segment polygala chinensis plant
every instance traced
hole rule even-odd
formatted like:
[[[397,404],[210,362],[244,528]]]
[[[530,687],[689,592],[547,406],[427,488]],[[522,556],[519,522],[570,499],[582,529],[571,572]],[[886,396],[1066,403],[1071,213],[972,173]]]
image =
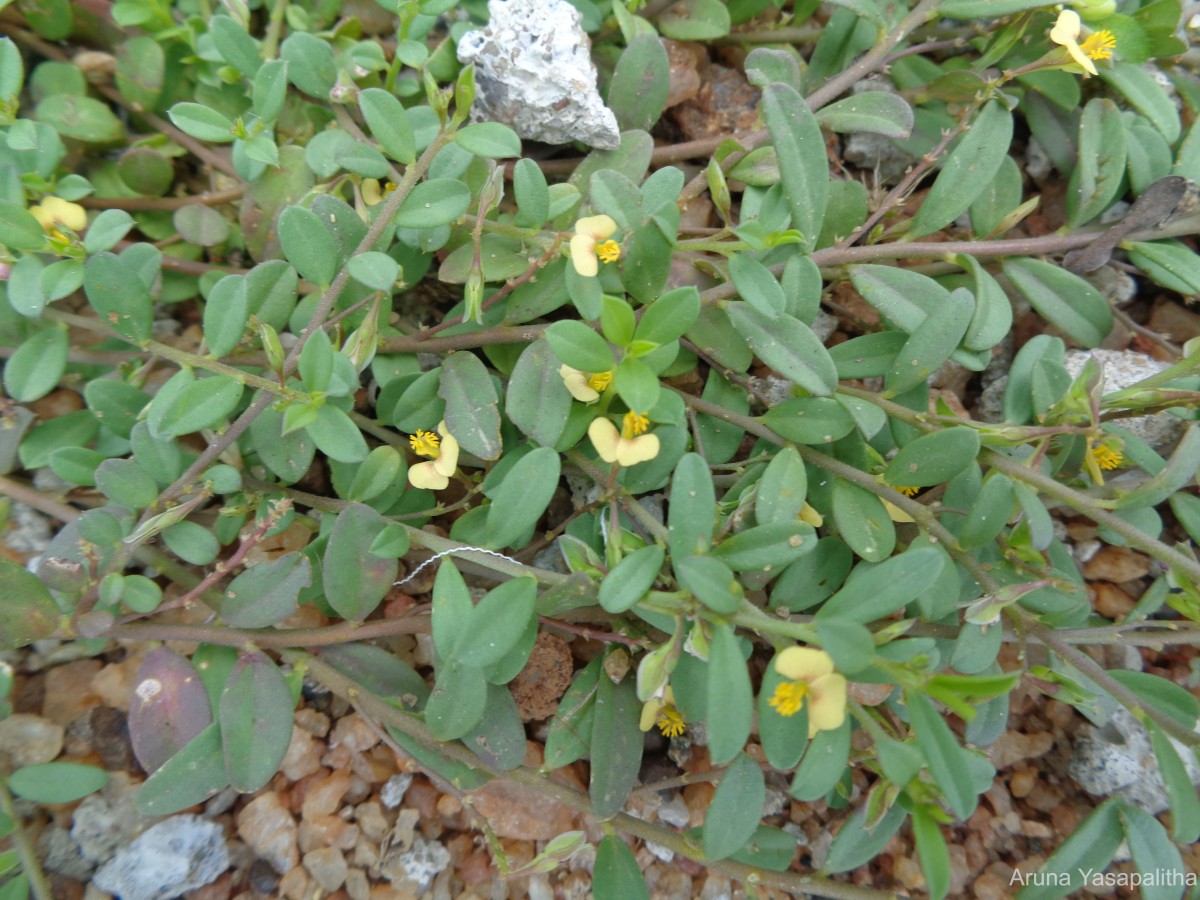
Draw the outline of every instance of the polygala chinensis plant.
[[[1198,342],[1179,345],[1132,320],[1087,274],[1100,270],[1189,298],[1200,292],[1195,181],[1200,181],[1200,79],[1181,63],[1181,0],[793,0],[576,0],[621,137],[617,149],[528,148],[506,123],[470,120],[477,73],[456,60],[456,43],[489,16],[482,0],[249,0],[33,0],[0,7],[0,188],[1,493],[62,525],[31,569],[0,562],[0,644],[11,649],[53,637],[95,656],[125,645],[148,651],[129,708],[132,745],[148,774],[136,802],[149,815],[185,810],[229,786],[251,793],[269,784],[287,750],[302,679],[342,695],[423,768],[467,795],[493,779],[515,781],[599,822],[593,888],[601,899],[647,896],[627,837],[648,840],[743,882],[818,897],[891,897],[840,875],[872,862],[901,829],[915,847],[930,897],[950,892],[949,838],[997,777],[985,750],[1006,731],[1012,690],[1044,692],[1098,723],[1123,705],[1147,727],[1171,800],[1170,827],[1115,799],[1104,803],[1050,855],[1027,897],[1062,896],[1049,874],[1106,868],[1124,841],[1138,872],[1183,872],[1179,846],[1200,838],[1200,806],[1180,755],[1194,752],[1200,700],[1162,676],[1104,668],[1086,650],[1113,644],[1158,648],[1200,641]],[[753,128],[679,143],[661,122],[672,73],[664,38],[730,47],[759,96]],[[703,826],[681,832],[627,814],[650,734],[705,747],[717,783]],[[525,768],[527,728],[506,685],[523,670],[540,631],[591,640],[546,731],[543,769]],[[1094,609],[1057,515],[1090,521],[1098,541],[1150,559],[1144,594],[1115,622]],[[4,896],[49,895],[10,795],[64,803],[97,788],[104,774],[55,765],[0,781],[0,823],[16,837]],[[837,837],[813,867],[762,804],[768,784],[826,808]],[[1163,361],[1157,374],[1115,391],[1095,357],[1069,372],[1067,348],[1098,348],[1118,325]],[[938,371],[1007,376],[987,422],[929,383]],[[433,665],[416,668],[381,638],[431,634]],[[547,871],[585,843],[579,832],[549,843],[531,866]],[[879,171],[842,162],[841,141],[881,147]],[[1145,415],[1169,420],[1178,438],[1154,446],[1130,423]],[[546,771],[587,760],[588,792],[564,789]],[[385,596],[417,589],[416,569],[433,564],[432,592],[381,609]],[[498,871],[514,871],[494,840]],[[908,161],[884,176],[884,157]]]

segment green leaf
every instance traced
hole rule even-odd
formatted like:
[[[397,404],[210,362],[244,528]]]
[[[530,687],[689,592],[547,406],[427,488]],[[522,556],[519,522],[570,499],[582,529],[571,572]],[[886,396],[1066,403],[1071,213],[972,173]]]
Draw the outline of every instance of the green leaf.
[[[127,211],[116,209],[109,209],[99,213],[88,226],[83,248],[90,253],[112,249],[134,226],[135,222]]]
[[[547,340],[535,340],[523,350],[511,374],[506,395],[506,415],[529,438],[543,447],[554,447],[562,436],[571,408],[571,398],[559,373],[560,363]]]
[[[688,590],[707,607],[722,615],[732,615],[740,609],[745,599],[740,583],[736,580],[730,567],[713,556],[691,556],[674,560],[674,569],[680,586]]]
[[[513,222],[520,227],[540,228],[549,217],[550,195],[545,177],[540,168],[534,160],[526,158],[516,162],[513,174],[513,189],[519,210]]]
[[[15,649],[49,636],[54,633],[59,623],[60,613],[50,593],[40,580],[22,566],[7,559],[0,559],[0,594],[7,599],[0,606],[0,649]]]
[[[556,451],[548,447],[540,447],[523,456],[506,474],[492,496],[493,502],[487,510],[486,531],[488,547],[499,548],[513,546],[531,532],[547,508],[559,484],[560,458]]]
[[[663,112],[668,96],[670,76],[670,66],[667,52],[657,35],[643,34],[630,41],[618,61],[608,88],[608,106],[614,112],[621,130],[638,129],[650,132]]]
[[[1173,240],[1147,242],[1132,242],[1127,245],[1129,260],[1159,285],[1186,295],[1200,294],[1200,256],[1180,242]]]
[[[39,102],[35,111],[35,117],[54,128],[61,136],[88,143],[101,144],[116,144],[125,138],[125,128],[108,105],[90,97],[60,93],[49,96]]]
[[[883,853],[885,847],[906,819],[905,809],[897,803],[892,805],[873,827],[867,827],[868,805],[863,801],[848,819],[834,839],[823,867],[824,872],[833,874],[850,871],[864,865]],[[827,733],[823,732],[817,740]]]
[[[403,106],[397,98],[387,91],[377,88],[369,88],[360,92],[358,96],[360,109],[372,134],[389,157],[406,165],[414,163],[416,158],[415,143],[411,124]]]
[[[754,697],[746,661],[732,629],[726,624],[714,624],[707,671],[707,719],[710,757],[714,765],[722,765],[734,759],[743,749],[750,734],[754,711]],[[761,814],[761,806],[755,812]]]
[[[837,478],[834,482],[832,497],[833,519],[842,538],[853,551],[865,560],[872,562],[881,562],[891,556],[896,540],[895,529],[885,507],[875,494],[853,483]]]
[[[926,758],[930,774],[941,789],[951,809],[960,820],[966,820],[976,808],[977,800],[966,752],[959,743],[946,722],[926,696],[913,692],[905,692],[906,704],[918,744]]]
[[[337,462],[352,463],[361,463],[368,454],[368,448],[359,428],[346,413],[334,405],[327,403],[317,410],[316,419],[304,426],[309,436],[318,449]]]
[[[598,656],[578,672],[560,701],[555,714],[549,723],[545,748],[545,765],[551,769],[559,768],[584,757],[589,751],[592,719],[598,679],[602,674],[603,656]]]
[[[803,508],[807,493],[807,471],[798,451],[791,447],[783,447],[772,459],[764,471],[755,495],[755,517],[760,525],[795,521]]]
[[[628,555],[613,567],[600,585],[598,601],[606,611],[615,614],[629,610],[645,596],[658,578],[665,559],[665,552],[661,546],[651,545],[639,549]]]
[[[463,664],[451,658],[438,668],[436,681],[425,708],[426,723],[434,737],[443,741],[461,738],[470,732],[483,717],[486,707],[488,695],[488,686],[481,669]]]
[[[973,463],[980,447],[979,431],[968,427],[961,426],[947,428],[921,436],[905,445],[893,459],[885,472],[885,480],[891,485],[901,487],[924,487],[946,482]]]
[[[372,450],[355,475],[345,499],[364,502],[379,496],[392,485],[405,477],[407,466],[404,458],[393,446],[383,445]]]
[[[519,577],[506,582],[491,591],[472,609],[467,622],[460,629],[449,655],[452,659],[467,666],[482,668],[494,664],[503,658],[521,639],[535,613],[536,583],[531,577]]]
[[[398,263],[385,253],[369,251],[351,257],[348,263],[349,273],[356,281],[373,290],[388,292],[394,287],[402,272]]]
[[[176,103],[167,113],[174,125],[190,136],[207,142],[226,143],[234,140],[234,123],[218,111],[202,104],[189,102]]]
[[[763,90],[763,111],[779,163],[785,195],[791,211],[791,224],[803,234],[807,251],[813,248],[820,233],[828,200],[830,176],[825,144],[818,122],[802,96],[786,83],[767,84]]]
[[[280,215],[278,222],[278,237],[283,253],[301,276],[316,285],[323,286],[330,284],[335,274],[337,266],[336,252],[329,231],[313,210],[297,206],[287,206]]]
[[[322,578],[327,602],[339,615],[348,620],[361,621],[373,611],[390,589],[396,577],[397,567],[395,560],[382,559],[370,553],[371,545],[388,523],[378,512],[360,503],[349,503],[339,514],[331,531],[323,559]]]
[[[311,565],[308,557],[294,551],[250,567],[233,579],[223,593],[220,610],[222,621],[233,628],[266,628],[276,625],[297,611],[299,592],[312,583]]]
[[[961,19],[992,19],[1013,13],[1044,6],[1039,0],[942,0],[937,9],[937,14],[945,17]]]
[[[906,139],[910,136],[915,121],[911,106],[898,94],[881,91],[865,91],[843,99],[823,108],[817,112],[816,117],[821,126],[840,133],[870,133],[892,138]]]
[[[736,572],[757,572],[767,575],[781,570],[795,560],[815,549],[817,541],[813,527],[808,524],[794,520],[754,526],[724,539],[713,549],[713,558],[719,560]]]
[[[445,400],[445,418],[447,429],[465,451],[486,460],[494,460],[500,457],[502,446],[500,430],[499,399],[488,371],[478,357],[468,351],[450,354],[444,361],[438,394]]]
[[[1158,130],[1168,143],[1174,144],[1181,136],[1182,130],[1179,113],[1169,94],[1150,72],[1140,65],[1115,59],[1111,65],[1099,70],[1100,79],[1114,88]]]
[[[1182,844],[1193,844],[1200,836],[1200,800],[1192,783],[1188,770],[1179,754],[1179,750],[1156,723],[1147,719],[1147,727],[1155,756],[1158,763],[1166,793],[1170,803],[1172,823],[1172,838]],[[1193,752],[1185,748],[1181,748],[1184,753]]]
[[[161,422],[162,431],[176,437],[216,426],[225,421],[241,399],[244,386],[238,381],[225,375],[216,375],[194,381],[186,385],[171,405]]]
[[[186,562],[196,565],[207,565],[213,562],[219,552],[220,546],[212,531],[194,522],[184,521],[166,528],[161,534],[162,539],[171,552]],[[153,485],[153,480],[146,475],[146,481]],[[126,460],[112,460],[112,462],[123,462]]]
[[[344,643],[321,648],[319,656],[340,672],[371,693],[383,698],[399,700],[409,709],[418,708],[428,696],[430,691],[422,677],[406,663],[388,651],[374,644],[356,643]]]
[[[906,606],[931,587],[941,573],[944,558],[937,550],[930,548],[917,548],[908,550],[872,567],[859,567],[841,589],[827,600],[817,615],[817,619],[829,619],[871,624]]]
[[[912,812],[912,828],[922,869],[930,896],[936,900],[942,900],[948,893],[952,874],[950,857],[938,821],[922,808],[918,807]]]
[[[803,444],[829,444],[850,434],[855,429],[855,420],[846,407],[833,398],[821,397],[801,397],[788,399],[770,408],[763,418],[763,423],[786,439]]]
[[[657,23],[662,34],[675,40],[686,41],[702,41],[723,37],[729,33],[731,25],[730,15],[726,5],[718,0],[678,0],[659,16]]]
[[[764,777],[758,763],[744,753],[739,753],[722,776],[706,813],[702,834],[705,857],[711,860],[724,859],[741,850],[753,836],[760,822],[766,797]]]
[[[1139,890],[1143,900],[1177,900],[1180,895],[1179,886],[1184,885],[1187,879],[1187,871],[1184,867],[1180,853],[1163,827],[1155,818],[1140,808],[1129,806],[1122,806],[1119,812],[1129,849],[1138,872],[1144,878]],[[1195,792],[1189,783],[1186,791],[1194,796]]]
[[[587,373],[596,373],[607,372],[615,367],[615,362],[612,352],[604,338],[583,323],[576,320],[563,320],[554,323],[546,330],[545,336],[555,354],[562,362],[571,367]]]
[[[1088,348],[1099,346],[1112,329],[1112,311],[1102,294],[1087,281],[1049,262],[1032,258],[1012,258],[1004,261],[1002,267],[1004,274],[1014,286],[1046,320],[1059,328],[1074,340]]]
[[[773,320],[785,311],[786,303],[782,287],[766,266],[744,253],[738,253],[729,258],[729,269],[731,280],[737,291],[738,295],[759,313]]]
[[[848,718],[838,729],[818,732],[811,742],[795,774],[790,790],[791,796],[802,801],[814,801],[825,796],[840,781],[848,763],[850,747],[851,724]],[[826,869],[832,871],[835,864],[832,857],[826,861]],[[861,832],[855,830],[855,840],[861,840]]]
[[[1150,479],[1144,481],[1119,499],[1118,505],[1121,510],[1153,507],[1167,499],[1190,483],[1200,465],[1200,428],[1190,425],[1165,467]]]
[[[208,206],[196,203],[187,205],[175,211],[172,220],[175,229],[184,240],[205,247],[215,246],[224,243],[229,236],[231,231],[229,223],[220,213]]]
[[[691,328],[698,318],[701,309],[699,293],[694,286],[687,286],[664,293],[644,309],[634,333],[634,339],[663,345],[678,339]]]
[[[1031,873],[1025,886],[1017,896],[1022,900],[1053,900],[1066,896],[1083,885],[1078,884],[1079,872],[1102,872],[1112,860],[1123,838],[1120,817],[1121,804],[1116,799],[1109,799],[1102,804],[1064,840],[1037,873]]]
[[[403,202],[394,220],[395,226],[403,228],[427,229],[452,223],[467,211],[472,199],[470,190],[459,181],[447,178],[434,178],[417,185]]]
[[[274,475],[287,484],[301,480],[309,468],[315,453],[315,444],[304,428],[283,436],[283,414],[268,407],[250,425],[250,434],[255,450],[262,461]]]
[[[782,315],[774,319],[768,318],[744,303],[733,302],[726,305],[725,310],[738,333],[744,337],[759,358],[769,367],[816,396],[830,396],[837,385],[837,370],[823,344],[806,324],[788,315]]]
[[[331,45],[315,35],[301,31],[292,31],[280,47],[280,57],[287,61],[289,79],[297,88],[315,98],[327,100],[337,81],[337,68]]]
[[[83,286],[89,302],[104,322],[120,335],[136,344],[150,339],[152,331],[153,303],[149,292],[141,278],[123,258],[108,252],[102,252],[90,256],[85,264]]]
[[[710,471],[702,456],[689,452],[679,460],[673,476],[668,508],[668,538],[671,559],[681,559],[700,553],[707,553],[711,545],[716,515],[715,492]]]
[[[891,266],[873,265],[860,265],[851,268],[851,280],[856,290],[896,328],[911,335],[935,311],[939,311],[950,295],[948,290],[933,279],[916,272]]]
[[[217,15],[208,20],[208,30],[216,49],[230,66],[236,69],[248,79],[252,79],[263,63],[258,42],[248,34],[247,29],[227,15]]]
[[[592,877],[592,888],[596,900],[649,900],[649,895],[643,876],[631,851],[621,838],[615,834],[609,834],[602,839],[597,848]]]
[[[0,242],[13,249],[24,250],[39,250],[46,244],[46,236],[39,222],[22,206],[0,199]]]
[[[1000,100],[992,100],[986,104],[947,157],[938,176],[913,220],[909,232],[911,238],[936,232],[952,222],[967,209],[991,182],[1009,150],[1013,128],[1013,116]]]
[[[1121,189],[1126,167],[1126,148],[1125,127],[1121,112],[1113,101],[1106,98],[1093,98],[1084,108],[1079,127],[1078,160],[1069,180],[1067,195],[1067,227],[1073,229],[1094,219],[1112,204]]]
[[[454,139],[459,146],[477,156],[496,159],[517,157],[521,156],[521,142],[516,132],[506,125],[496,122],[482,122],[464,127],[455,132]]]
[[[642,360],[628,356],[620,363],[614,373],[613,385],[618,395],[631,410],[644,413],[653,409],[658,402],[661,392],[661,386],[657,375]]]
[[[240,341],[246,329],[249,313],[245,279],[237,275],[230,275],[223,278],[214,285],[205,304],[203,318],[204,336],[209,352],[218,357],[230,354]]]
[[[134,799],[139,812],[148,816],[162,816],[181,811],[204,801],[230,784],[226,768],[219,725],[215,722],[206,727],[183,748],[154,772],[138,790]]]
[[[972,320],[975,305],[974,298],[965,288],[958,288],[947,296],[941,310],[936,314],[927,316],[915,329],[897,355],[885,377],[885,386],[892,394],[902,394],[922,384],[944,363],[949,359],[962,340]]]
[[[264,787],[274,775],[286,754],[292,735],[292,713],[294,702],[289,686],[283,675],[264,653],[255,652],[242,655],[228,677],[220,698],[218,716],[227,773],[231,785],[240,792],[249,793]]]
[[[633,678],[627,678],[616,684],[603,672],[598,679],[591,734],[591,764],[589,790],[595,818],[601,821],[611,818],[621,811],[638,778],[643,754],[644,736],[638,727],[641,708]]]
[[[132,459],[108,459],[101,463],[95,472],[95,482],[100,491],[111,500],[136,509],[145,509],[153,505],[158,495],[158,486],[154,478]]]
[[[50,804],[71,803],[99,790],[106,784],[109,778],[108,773],[98,767],[69,762],[52,762],[25,766],[17,769],[8,777],[8,787],[15,795],[37,803]]]
[[[23,403],[31,402],[45,396],[58,385],[66,368],[69,345],[67,332],[64,327],[53,326],[36,332],[19,345],[4,365],[3,382],[5,390],[13,400]]]

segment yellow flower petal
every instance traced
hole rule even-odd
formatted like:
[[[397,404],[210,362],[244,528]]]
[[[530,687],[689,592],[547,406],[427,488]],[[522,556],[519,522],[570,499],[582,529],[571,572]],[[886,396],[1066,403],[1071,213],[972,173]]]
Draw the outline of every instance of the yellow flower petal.
[[[599,262],[595,252],[596,240],[586,235],[577,234],[570,239],[570,258],[573,266],[579,275],[585,277],[593,277],[597,275],[599,270]]]
[[[558,371],[566,388],[573,398],[581,402],[590,403],[596,401],[600,396],[599,392],[590,385],[588,374],[563,364]]]
[[[792,646],[781,652],[775,662],[775,670],[785,678],[810,682],[833,673],[834,667],[831,657],[824,651],[806,647]]]
[[[80,205],[52,196],[44,198],[42,203],[31,208],[30,212],[38,221],[45,231],[49,232],[58,227],[65,227],[73,231],[79,232],[85,230],[87,223],[87,213]]]
[[[617,224],[609,215],[601,215],[582,218],[575,223],[575,234],[589,237],[595,242],[606,241],[616,230]]]
[[[883,504],[887,513],[892,521],[898,523],[911,523],[915,521],[910,515],[899,507],[887,500],[882,500]]]
[[[440,490],[446,488],[449,483],[449,476],[439,471],[437,467],[438,459],[414,465],[409,469],[408,476],[409,481],[414,487],[433,490]]]
[[[438,425],[438,431],[442,438],[440,445],[440,454],[437,459],[433,460],[433,465],[438,472],[447,478],[456,471],[460,448],[456,439],[448,431],[444,421]]]
[[[630,439],[619,437],[617,452],[617,462],[622,466],[628,467],[655,458],[660,450],[659,438],[651,433]]]
[[[647,732],[653,728],[658,716],[659,712],[663,707],[664,703],[661,698],[653,697],[643,705],[639,723],[640,731]]]
[[[815,528],[820,527],[823,523],[823,516],[806,501],[799,515],[800,520]]]
[[[621,440],[620,435],[615,425],[605,417],[601,416],[597,418],[589,425],[588,432],[589,437],[598,454],[603,461],[610,463],[618,462],[618,450]]]
[[[846,678],[834,672],[818,679],[811,684],[808,709],[809,735],[810,740],[820,731],[836,730],[844,723],[847,697],[846,686]]]
[[[1098,71],[1093,63],[1079,46],[1078,41],[1081,31],[1081,19],[1077,12],[1065,8],[1059,15],[1055,25],[1051,30],[1050,37],[1052,41],[1064,47],[1075,63],[1081,66],[1084,70],[1092,75],[1097,75]]]

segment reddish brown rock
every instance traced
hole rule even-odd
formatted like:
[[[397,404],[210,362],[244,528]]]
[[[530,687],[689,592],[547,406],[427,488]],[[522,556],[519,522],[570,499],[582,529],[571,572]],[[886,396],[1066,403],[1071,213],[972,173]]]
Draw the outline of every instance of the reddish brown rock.
[[[547,840],[578,827],[578,817],[574,810],[519,784],[493,780],[473,794],[474,809],[488,819],[491,828],[501,837],[528,841]],[[524,765],[536,769],[543,764],[542,746],[528,741]]]

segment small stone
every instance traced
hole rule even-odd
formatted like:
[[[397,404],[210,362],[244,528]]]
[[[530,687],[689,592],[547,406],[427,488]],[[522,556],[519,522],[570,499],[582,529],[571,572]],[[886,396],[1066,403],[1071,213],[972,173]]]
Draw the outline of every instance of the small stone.
[[[169,900],[214,881],[228,868],[230,861],[223,830],[218,824],[194,815],[173,816],[150,828],[117,854],[95,873],[94,880],[95,885],[125,900]]]
[[[1163,298],[1156,302],[1151,312],[1148,324],[1149,328],[1180,344],[1200,335],[1200,315],[1171,299]]]
[[[71,836],[83,857],[96,864],[105,863],[113,857],[121,844],[129,840],[137,826],[139,817],[130,804],[125,804],[128,809],[115,808],[104,795],[94,794],[85,798],[74,811],[71,830]]]
[[[48,872],[59,874],[78,881],[86,881],[90,879],[96,864],[82,855],[78,844],[67,829],[53,827],[44,830],[38,841],[37,849],[44,868]]]
[[[405,795],[412,783],[414,776],[410,773],[402,773],[393,776],[385,783],[381,791],[380,796],[383,805],[390,809],[394,809],[402,803]]]
[[[545,719],[555,712],[559,699],[570,684],[573,671],[572,653],[567,642],[557,635],[542,632],[538,634],[533,649],[525,666],[509,686],[522,720],[527,721]]]
[[[359,715],[355,713],[340,719],[335,726],[329,740],[330,747],[345,746],[352,752],[356,754],[363,753],[370,749],[380,742],[381,738],[379,732],[373,728]]]
[[[302,852],[327,847],[349,850],[355,846],[359,833],[358,826],[334,814],[304,820],[300,823],[298,834],[299,845]]]
[[[701,87],[701,80],[698,69],[707,61],[707,51],[702,44],[664,39],[663,44],[667,52],[670,74],[668,96],[663,108],[669,109],[695,97]]]
[[[294,718],[295,724],[312,735],[322,738],[328,733],[330,726],[330,719],[325,713],[306,707],[296,711]]]
[[[331,774],[320,781],[310,786],[302,804],[301,817],[307,821],[322,816],[332,815],[337,809],[349,786],[350,774],[343,770]]]
[[[62,726],[36,715],[25,713],[15,713],[0,722],[0,753],[7,754],[14,768],[52,762],[62,750],[65,730]]]
[[[520,784],[494,779],[473,794],[475,810],[486,818],[498,836],[525,840],[549,840],[577,826],[577,814],[571,808]],[[534,768],[540,767],[543,760],[541,746],[528,741],[524,765]]]
[[[279,876],[272,864],[263,859],[256,859],[251,865],[247,875],[250,888],[261,894],[270,895],[274,893],[279,884]]]
[[[1016,798],[1022,798],[1026,797],[1031,793],[1037,782],[1038,778],[1037,772],[1033,769],[1024,769],[1015,773],[1010,780],[1009,785],[1009,789],[1012,796]]]
[[[465,34],[456,45],[459,62],[475,65],[476,94],[471,113],[472,121],[496,121],[509,125],[523,138],[558,144],[580,141],[592,147],[615,150],[621,142],[616,116],[605,106],[596,88],[597,74],[590,57],[590,40],[581,27],[582,15],[565,0],[489,0],[489,25]]]
[[[366,874],[360,869],[350,869],[347,873],[345,881],[345,890],[351,900],[369,900],[371,893],[370,884]]]
[[[296,782],[318,771],[321,766],[321,758],[324,752],[324,745],[313,737],[312,733],[298,725],[294,725],[291,741],[280,767],[280,771],[285,775],[289,782]]]
[[[297,866],[288,871],[283,876],[279,883],[278,889],[281,895],[291,900],[309,900],[311,893],[309,889],[309,877],[307,872],[304,868]]]
[[[389,854],[380,864],[381,874],[394,884],[398,882],[410,882],[416,885],[419,892],[426,891],[436,876],[447,868],[451,861],[451,855],[442,844],[418,836],[409,849]]]
[[[757,121],[760,90],[749,83],[742,71],[711,63],[704,68],[701,78],[701,87],[694,98],[673,108],[668,114],[686,139],[695,140],[729,134],[745,133],[752,129]]]
[[[297,827],[291,814],[277,792],[267,792],[257,797],[241,810],[237,816],[238,834],[257,855],[269,861],[279,873],[285,873],[298,866]]]
[[[1088,351],[1074,350],[1067,352],[1063,365],[1072,378],[1078,376],[1087,360],[1092,357],[1101,363],[1103,371],[1103,393],[1109,393],[1127,388],[1167,368],[1168,364],[1141,353],[1130,351],[1119,351],[1097,349]],[[1121,419],[1120,424],[1132,434],[1144,441],[1161,454],[1168,451],[1179,437],[1184,427],[1184,421],[1164,412],[1151,415]]]
[[[61,726],[66,726],[100,703],[99,698],[86,687],[103,666],[97,659],[80,659],[67,664],[50,668],[45,672],[45,696],[42,708],[43,717]]]
[[[368,802],[358,805],[355,809],[355,819],[363,835],[369,840],[377,843],[382,841],[388,830],[389,825],[378,802]]]
[[[306,853],[303,858],[304,866],[321,887],[328,892],[333,892],[342,887],[348,872],[348,866],[342,853],[335,848],[327,847]]]
[[[1054,744],[1054,736],[1046,732],[1028,734],[1010,730],[1002,735],[987,748],[988,755],[997,770],[1002,770],[1022,760],[1039,757],[1048,752]]]
[[[1093,606],[1096,612],[1108,619],[1117,620],[1122,619],[1131,612],[1136,605],[1134,599],[1117,585],[1102,581],[1098,581],[1089,586],[1095,595]]]
[[[1149,573],[1150,562],[1148,557],[1128,547],[1114,546],[1106,546],[1085,563],[1083,573],[1086,579],[1121,583],[1141,578]]]

